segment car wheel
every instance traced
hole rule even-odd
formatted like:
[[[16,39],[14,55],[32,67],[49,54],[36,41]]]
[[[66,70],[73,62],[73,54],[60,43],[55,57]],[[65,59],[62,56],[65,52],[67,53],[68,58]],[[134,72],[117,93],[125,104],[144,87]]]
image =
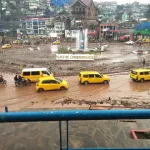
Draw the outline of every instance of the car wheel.
[[[44,91],[44,89],[43,88],[39,88],[38,91],[39,93]]]
[[[143,77],[142,79],[141,77],[140,82],[143,83],[144,81]]]
[[[84,81],[84,85],[88,85],[90,83],[88,81]]]
[[[4,79],[3,84],[7,84],[7,81],[5,80]]]
[[[65,88],[63,85],[61,88],[60,86],[60,89],[61,91],[66,89]]]
[[[102,83],[106,84],[110,83],[106,80]]]

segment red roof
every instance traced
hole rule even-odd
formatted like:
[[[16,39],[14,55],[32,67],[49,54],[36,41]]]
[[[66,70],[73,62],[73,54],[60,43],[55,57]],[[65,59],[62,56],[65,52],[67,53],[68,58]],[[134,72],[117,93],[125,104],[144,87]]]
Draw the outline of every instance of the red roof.
[[[86,6],[90,6],[91,0],[81,0]]]

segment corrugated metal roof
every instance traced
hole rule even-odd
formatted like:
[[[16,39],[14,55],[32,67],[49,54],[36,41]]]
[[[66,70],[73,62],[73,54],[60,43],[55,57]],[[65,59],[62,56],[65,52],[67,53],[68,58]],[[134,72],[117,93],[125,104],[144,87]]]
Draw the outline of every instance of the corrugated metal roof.
[[[89,6],[92,0],[80,0],[87,6]]]
[[[92,0],[79,0],[87,6],[90,6],[90,4]],[[78,0],[71,0],[71,5],[75,4]]]

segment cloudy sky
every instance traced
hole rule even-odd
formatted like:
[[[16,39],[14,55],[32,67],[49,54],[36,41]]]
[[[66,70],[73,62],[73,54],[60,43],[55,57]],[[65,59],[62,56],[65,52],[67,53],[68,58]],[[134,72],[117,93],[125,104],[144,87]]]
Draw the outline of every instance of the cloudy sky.
[[[104,1],[117,1],[118,4],[122,4],[135,2],[136,1],[142,3],[150,3],[150,0],[93,0],[97,2]]]

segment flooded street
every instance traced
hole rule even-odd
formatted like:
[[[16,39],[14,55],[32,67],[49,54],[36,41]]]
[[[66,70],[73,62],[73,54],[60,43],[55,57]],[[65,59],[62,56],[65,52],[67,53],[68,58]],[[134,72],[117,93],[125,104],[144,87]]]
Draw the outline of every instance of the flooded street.
[[[26,48],[19,49],[10,49],[1,53],[0,54],[0,74],[2,74],[7,81],[7,85],[0,85],[0,111],[4,112],[6,105],[9,111],[25,111],[61,109],[89,109],[91,105],[96,105],[99,107],[104,108],[104,106],[115,107],[113,106],[126,107],[145,107],[150,108],[150,82],[141,83],[132,81],[129,76],[129,71],[132,69],[139,68],[142,66],[141,62],[144,57],[146,60],[146,66],[150,67],[149,55],[135,55],[131,52],[135,49],[131,46],[125,46],[121,42],[119,45],[111,44],[106,52],[95,54],[96,58],[93,62],[72,61],[68,62],[64,61],[56,61],[54,55],[50,53],[49,45],[42,45],[40,51],[30,51]],[[96,148],[100,147],[109,148],[123,148],[128,147],[132,148],[141,147],[148,147],[150,144],[149,140],[134,140],[131,136],[131,130],[136,129],[140,130],[149,129],[150,120],[136,120],[136,122],[121,122],[117,120],[115,121],[75,121],[69,122],[69,147],[75,148],[92,147]],[[0,150],[59,150],[59,126],[57,122],[42,122],[30,123],[24,122],[26,123],[4,123],[0,124],[0,128],[1,132],[0,137]],[[32,67],[45,67],[50,68],[61,78],[67,80],[69,85],[69,89],[64,91],[50,91],[39,93],[36,92],[35,87],[35,83],[32,83],[31,86],[23,87],[15,87],[14,80],[14,74],[21,71],[24,68],[30,68]],[[83,85],[78,83],[78,74],[82,67],[87,70],[95,70],[101,73],[107,73],[110,77],[110,85],[99,84]],[[66,127],[63,124],[63,135],[64,139],[63,144],[65,149],[64,141],[65,143],[65,133]],[[70,70],[69,68],[74,68]]]
[[[45,111],[53,109],[89,109],[90,105],[86,104],[80,105],[72,103],[62,105],[61,101],[64,101],[66,98],[73,99],[73,102],[77,100],[81,101],[85,100],[90,102],[93,101],[98,101],[107,100],[110,96],[111,101],[116,100],[120,101],[124,100],[133,101],[149,101],[149,96],[150,82],[140,83],[136,82],[132,82],[128,75],[110,75],[111,80],[110,85],[96,84],[87,86],[78,84],[77,76],[67,77],[61,77],[68,81],[69,85],[68,91],[49,91],[40,93],[36,93],[35,88],[35,82],[29,87],[24,87],[16,88],[14,85],[13,74],[2,73],[8,83],[7,85],[0,85],[0,111],[4,111],[4,107],[8,105],[9,111],[24,111],[45,110]],[[102,120],[100,121],[69,121],[69,147],[74,148],[87,148],[91,147],[96,148],[100,147],[109,148],[118,148],[122,147],[127,148],[147,147],[150,145],[150,141],[145,139],[139,140],[133,140],[133,137],[131,135],[131,130],[136,129],[138,130],[149,129],[150,120],[136,120],[136,122],[121,122],[117,120],[112,121],[110,120]],[[0,123],[0,128],[1,132],[0,137],[1,146],[0,144],[0,150],[49,150],[47,149],[55,150],[59,150],[59,126],[58,122],[39,122],[31,123],[26,122],[24,123]],[[64,121],[62,126],[63,134],[63,147],[66,148],[66,135],[65,131],[66,131],[65,123]]]
[[[86,103],[81,105],[75,104],[77,103],[64,104],[60,103],[66,99],[70,99],[78,101],[89,101],[98,102],[108,100],[110,97],[112,101],[114,100],[117,101],[125,100],[138,101],[149,101],[150,87],[150,82],[141,83],[137,82],[133,82],[129,77],[129,75],[110,75],[110,80],[111,80],[109,85],[100,84],[80,85],[78,82],[78,78],[77,76],[65,77],[60,77],[68,81],[69,87],[69,89],[64,91],[48,91],[40,93],[37,93],[35,89],[35,83],[32,83],[31,86],[27,87],[15,87],[12,74],[4,74],[3,72],[3,75],[9,84],[5,85],[0,85],[0,111],[4,111],[4,107],[7,105],[10,111],[15,111],[28,109],[35,108],[33,109],[46,108],[60,108],[62,109],[67,107],[72,108],[80,107],[84,107],[88,108],[90,106]]]

